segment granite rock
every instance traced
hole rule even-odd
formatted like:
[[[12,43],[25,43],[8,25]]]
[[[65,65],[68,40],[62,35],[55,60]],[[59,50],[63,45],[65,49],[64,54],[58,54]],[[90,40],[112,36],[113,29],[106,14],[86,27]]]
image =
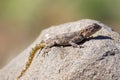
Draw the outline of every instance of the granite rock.
[[[120,80],[120,34],[114,31],[109,27],[97,21],[88,19],[84,19],[79,21],[67,23],[55,26],[51,26],[50,28],[43,30],[37,39],[26,49],[22,52],[5,66],[4,68],[0,70],[0,80],[15,80],[16,78],[20,73],[24,67],[27,60],[32,47],[33,47],[42,40],[58,34],[62,34],[63,33],[76,31],[81,29],[88,25],[93,23],[97,23],[102,26],[102,29],[93,35],[92,37],[85,40],[81,43],[79,44],[85,47],[83,48],[75,48],[71,46],[64,46],[66,47],[59,46],[55,46],[51,48],[45,56],[42,56],[43,51],[38,55],[39,51],[36,55],[31,65],[24,75],[19,79],[22,80]]]

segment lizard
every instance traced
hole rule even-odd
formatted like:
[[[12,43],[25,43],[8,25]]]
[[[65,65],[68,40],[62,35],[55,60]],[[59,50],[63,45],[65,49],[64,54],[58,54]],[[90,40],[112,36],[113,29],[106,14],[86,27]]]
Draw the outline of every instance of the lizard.
[[[33,47],[28,58],[28,62],[27,60],[25,67],[21,72],[19,76],[18,75],[17,80],[19,80],[24,74],[30,66],[36,53],[37,53],[37,51],[41,49],[41,51],[44,47],[44,49],[49,48],[56,45],[61,46],[72,45],[70,46],[76,47],[80,47],[78,48],[82,47],[76,43],[78,43],[82,41],[87,38],[88,38],[93,34],[100,30],[102,27],[96,23],[91,23],[93,24],[89,25],[86,27],[80,30],[73,32],[65,33],[54,36],[51,37],[45,40],[42,40],[39,44],[35,45],[34,49]]]

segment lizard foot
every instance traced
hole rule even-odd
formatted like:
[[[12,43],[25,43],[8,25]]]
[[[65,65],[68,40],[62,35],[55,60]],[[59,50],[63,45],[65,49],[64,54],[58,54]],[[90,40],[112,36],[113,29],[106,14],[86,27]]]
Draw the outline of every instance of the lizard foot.
[[[45,48],[43,51],[42,57],[43,56],[44,58],[47,54],[48,56],[48,52],[50,51],[50,48]]]
[[[72,46],[75,48],[84,48],[84,46],[78,45],[76,46]]]

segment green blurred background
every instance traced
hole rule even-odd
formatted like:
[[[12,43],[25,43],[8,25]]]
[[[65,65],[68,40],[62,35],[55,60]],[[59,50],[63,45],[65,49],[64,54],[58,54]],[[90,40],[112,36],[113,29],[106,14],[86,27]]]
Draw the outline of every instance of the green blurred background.
[[[86,18],[94,19],[102,22],[112,27],[115,31],[120,32],[120,26],[119,28],[120,22],[120,0],[0,0],[0,68],[1,68],[14,57],[16,56],[22,51],[36,39],[39,34],[41,30],[52,25],[56,25],[64,23],[78,20]]]

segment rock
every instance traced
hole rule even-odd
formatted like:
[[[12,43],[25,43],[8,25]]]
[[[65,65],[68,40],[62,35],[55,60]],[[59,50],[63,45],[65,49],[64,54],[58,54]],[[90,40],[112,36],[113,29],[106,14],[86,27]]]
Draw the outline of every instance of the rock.
[[[51,48],[47,55],[43,56],[42,57],[42,52],[38,56],[38,52],[36,55],[31,65],[24,75],[19,79],[22,80],[120,80],[120,34],[119,34],[116,32],[115,32],[109,27],[99,22],[94,20],[85,19],[80,21],[72,22],[56,26],[53,26],[47,29],[43,30],[39,37],[37,38],[35,42],[26,49],[15,58],[7,65],[2,69],[0,71],[0,80],[15,80],[16,78],[20,73],[24,67],[27,60],[32,47],[33,47],[43,39],[49,38],[51,36],[63,33],[68,32],[76,31],[92,23],[97,23],[102,26],[102,29],[98,32],[94,34],[92,38],[89,38],[84,41],[80,44],[85,47],[83,48],[74,48],[71,46],[61,47],[55,46]]]

